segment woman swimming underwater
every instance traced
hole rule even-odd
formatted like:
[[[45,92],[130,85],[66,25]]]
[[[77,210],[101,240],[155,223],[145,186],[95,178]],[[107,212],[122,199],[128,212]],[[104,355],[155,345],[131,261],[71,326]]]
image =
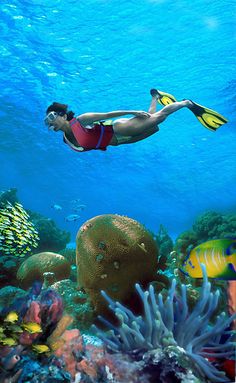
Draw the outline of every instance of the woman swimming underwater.
[[[70,146],[73,150],[81,152],[95,149],[104,150],[110,145],[115,146],[123,144],[128,144],[140,141],[150,136],[159,130],[158,124],[162,123],[168,116],[186,106],[192,112],[193,112],[200,122],[207,128],[214,131],[228,121],[222,115],[210,109],[204,107],[190,100],[176,101],[175,97],[170,94],[151,88],[150,93],[152,97],[151,103],[148,112],[132,110],[121,110],[104,113],[97,113],[91,112],[82,114],[75,118],[73,112],[68,110],[68,106],[55,102],[48,107],[46,112],[46,116],[44,120],[49,129],[55,131],[62,131],[64,134],[64,142]],[[124,116],[127,115],[133,115],[136,117],[128,118],[120,118],[113,121],[107,119]],[[157,102],[164,106],[160,111],[156,111]]]

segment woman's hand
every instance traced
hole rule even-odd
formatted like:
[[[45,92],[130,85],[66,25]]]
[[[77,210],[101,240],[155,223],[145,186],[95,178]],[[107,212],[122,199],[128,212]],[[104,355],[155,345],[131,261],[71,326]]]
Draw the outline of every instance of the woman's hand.
[[[133,114],[134,115],[137,117],[144,118],[150,118],[151,114],[147,112],[143,111],[134,111]]]

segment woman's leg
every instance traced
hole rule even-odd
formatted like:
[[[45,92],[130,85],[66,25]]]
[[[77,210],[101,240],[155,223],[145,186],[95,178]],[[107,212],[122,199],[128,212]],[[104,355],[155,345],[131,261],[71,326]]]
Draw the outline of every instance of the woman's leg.
[[[187,100],[183,100],[185,101],[177,102],[173,103],[166,106],[161,110],[153,114],[148,118],[143,118],[137,117],[131,118],[127,120],[117,120],[114,122],[113,129],[116,136],[129,136],[134,137],[143,134],[147,129],[156,128],[158,124],[163,122],[169,115],[175,112],[184,107],[187,107],[191,105],[191,101]]]
[[[159,127],[158,126],[154,126],[149,129],[146,129],[142,134],[130,136],[126,136],[116,135],[112,140],[109,145],[115,146],[123,144],[128,144],[137,142],[142,140],[152,135],[158,131],[159,131]]]
[[[151,115],[152,114],[156,113],[157,104],[158,96],[152,96],[152,98],[150,106],[148,111]]]

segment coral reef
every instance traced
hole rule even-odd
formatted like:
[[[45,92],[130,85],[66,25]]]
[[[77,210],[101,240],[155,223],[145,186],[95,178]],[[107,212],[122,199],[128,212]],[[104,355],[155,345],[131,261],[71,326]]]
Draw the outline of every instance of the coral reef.
[[[18,369],[23,370],[18,382],[25,382],[29,381],[38,382],[44,381],[56,383],[57,379],[53,380],[53,369],[55,373],[63,375],[64,380],[58,379],[58,381],[70,382],[70,375],[60,367],[59,370],[56,364],[51,363],[52,352],[63,345],[64,341],[62,337],[67,328],[72,322],[72,318],[67,315],[63,315],[63,307],[61,298],[55,290],[49,289],[42,290],[40,283],[35,283],[29,292],[24,296],[15,300],[10,306],[3,309],[0,314],[1,331],[0,334],[0,381],[6,380],[9,375],[9,381],[13,377]]]
[[[19,257],[8,255],[9,256],[4,255],[0,255],[0,288],[6,286],[7,284],[10,285],[17,285],[17,281],[16,274],[22,259]]]
[[[10,202],[6,202],[3,206],[0,207],[0,248],[1,254],[7,256],[12,255],[16,256],[23,257],[31,252],[33,248],[37,247],[39,238],[36,230],[33,224],[29,221],[29,216],[24,209],[23,206],[16,202],[13,206]]]
[[[18,298],[23,297],[27,294],[26,291],[16,287],[8,285],[0,289],[0,311],[4,309],[4,307],[6,307],[12,304],[14,300]]]
[[[95,316],[93,308],[88,299],[87,294],[77,288],[77,283],[76,283],[68,279],[66,280],[59,281],[50,286],[54,289],[60,294],[61,298],[62,297],[64,309],[67,313],[73,317],[73,324],[75,328],[79,328],[82,333],[88,331],[95,319]]]
[[[74,248],[66,248],[60,251],[61,256],[62,255],[66,258],[71,265],[76,265],[76,249]]]
[[[66,248],[60,251],[61,256],[62,255],[67,259],[71,266],[71,273],[70,278],[73,282],[77,281],[77,274],[76,257],[76,249],[74,248]]]
[[[34,357],[22,356],[22,357],[18,364],[17,363],[17,368],[21,370],[18,378],[17,383],[61,383],[71,383],[71,377],[69,373],[61,368],[61,366],[52,358],[42,358],[39,360]],[[12,376],[9,381],[5,383],[13,383]]]
[[[106,290],[113,298],[123,302],[127,302],[133,300],[134,288],[134,283],[137,281],[145,284],[156,279],[156,274],[158,267],[157,257],[158,255],[158,249],[155,242],[149,232],[138,222],[125,216],[113,215],[108,214],[95,217],[84,223],[78,232],[76,240],[77,248],[76,248],[78,271],[78,281],[80,286],[84,288],[86,292],[89,296],[96,312],[105,314],[107,307],[103,298],[100,294],[101,289]]]
[[[176,293],[176,281],[172,280],[172,285],[169,291],[168,296],[164,303],[162,294],[155,295],[152,284],[147,291],[143,291],[138,283],[135,285],[144,307],[144,316],[135,316],[134,313],[118,302],[114,302],[103,290],[102,294],[109,304],[110,309],[114,311],[120,322],[119,327],[113,325],[103,318],[100,318],[110,330],[108,334],[98,330],[96,326],[93,327],[97,333],[111,349],[121,351],[140,350],[144,356],[146,351],[160,349],[166,354],[174,354],[177,361],[177,368],[182,367],[193,371],[195,376],[203,381],[218,382],[229,382],[230,380],[226,377],[224,372],[220,371],[208,360],[210,358],[229,359],[234,357],[235,344],[233,340],[234,331],[227,331],[230,324],[236,317],[236,314],[228,319],[224,313],[219,315],[214,325],[209,326],[209,321],[218,303],[219,291],[211,293],[211,285],[208,281],[204,265],[202,265],[203,275],[204,275],[202,288],[199,300],[191,313],[189,311],[186,296],[186,286],[182,284],[180,297]],[[226,337],[223,344],[221,342],[223,337]],[[165,363],[164,358],[161,363]]]
[[[177,238],[174,247],[176,252],[169,255],[167,262],[168,267],[171,273],[175,275],[182,283],[191,284],[193,289],[201,285],[202,281],[201,279],[195,279],[187,276],[180,272],[179,268],[182,268],[184,260],[189,252],[195,247],[206,241],[213,239],[230,238],[236,238],[236,215],[228,214],[223,215],[213,211],[208,211],[198,217],[194,223],[193,222],[192,230],[186,231],[180,234]],[[221,311],[225,309],[224,297],[227,291],[227,286],[225,281],[214,279],[212,279],[211,282],[214,288],[218,288],[222,291],[220,304],[217,310]]]
[[[29,288],[35,280],[43,282],[44,278],[43,273],[50,272],[54,273],[56,280],[60,280],[69,278],[70,272],[70,264],[62,255],[50,252],[43,252],[41,253],[35,254],[30,257],[23,262],[17,272],[17,277],[20,287],[25,288]]]
[[[46,217],[38,213],[27,210],[28,213],[32,222],[33,222],[38,232],[40,240],[39,241],[38,246],[35,251],[38,252],[50,251],[54,252],[58,252],[66,247],[66,246],[70,241],[70,233],[66,231],[59,229],[53,220]]]
[[[174,247],[175,251],[177,251],[180,257],[179,262],[180,263],[182,264],[184,258],[188,252],[190,250],[196,246],[198,245],[199,240],[196,233],[194,231],[190,230],[182,233],[177,237]]]
[[[186,231],[177,237],[175,245],[175,249],[178,253],[182,253],[186,254],[187,251],[205,241],[212,239],[218,239],[227,237],[236,238],[236,215],[230,214],[225,214],[225,215],[212,211],[208,211],[203,214],[199,216],[193,224],[192,230]]]
[[[17,196],[17,189],[15,188],[11,188],[6,191],[1,191],[0,194],[0,206],[3,207],[9,202],[13,205],[14,205],[19,202]]]
[[[154,239],[156,240],[159,250],[159,260],[161,260],[162,258],[161,264],[166,267],[165,263],[169,254],[173,249],[174,244],[171,238],[168,234],[168,232],[166,228],[162,225],[160,225],[157,235],[154,235]]]
[[[128,383],[137,382],[148,383],[143,380],[139,380],[139,369],[127,355],[118,353],[114,355],[108,353],[104,346],[99,339],[90,335],[82,336],[78,330],[72,330],[70,331],[66,331],[63,336],[65,340],[65,342],[63,346],[55,352],[55,355],[63,361],[62,365],[70,374],[74,383]]]

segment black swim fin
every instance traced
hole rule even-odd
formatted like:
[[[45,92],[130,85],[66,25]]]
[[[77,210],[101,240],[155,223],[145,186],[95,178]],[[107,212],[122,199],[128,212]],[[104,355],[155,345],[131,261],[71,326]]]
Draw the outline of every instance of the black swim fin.
[[[228,121],[225,117],[213,110],[200,105],[190,100],[193,104],[189,106],[188,107],[197,118],[201,124],[211,131],[216,131],[219,127],[228,122]]]
[[[164,106],[171,104],[177,101],[174,96],[168,93],[160,91],[156,89],[152,89],[151,88],[150,93],[154,98],[156,95],[158,103]]]

